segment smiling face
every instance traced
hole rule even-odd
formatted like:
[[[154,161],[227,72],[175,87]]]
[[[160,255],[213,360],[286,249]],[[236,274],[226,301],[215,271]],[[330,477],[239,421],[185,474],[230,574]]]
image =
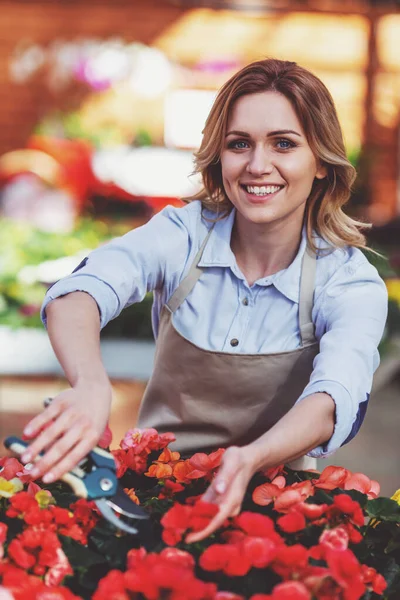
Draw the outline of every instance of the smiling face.
[[[279,223],[301,227],[307,200],[315,178],[321,179],[326,176],[326,169],[318,164],[309,145],[300,122],[289,100],[280,93],[269,91],[242,96],[234,103],[227,125],[227,133],[221,155],[221,164],[223,184],[227,196],[237,210],[237,219],[246,222],[269,225]]]

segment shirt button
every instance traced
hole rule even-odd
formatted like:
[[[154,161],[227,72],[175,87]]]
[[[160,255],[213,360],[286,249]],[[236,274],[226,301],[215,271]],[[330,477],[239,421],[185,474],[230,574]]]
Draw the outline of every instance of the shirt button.
[[[239,340],[235,338],[232,338],[230,342],[230,344],[233,348],[234,347],[238,346],[239,342]]]
[[[244,299],[243,297],[242,303],[244,306],[248,306],[249,302],[248,298],[246,296]]]

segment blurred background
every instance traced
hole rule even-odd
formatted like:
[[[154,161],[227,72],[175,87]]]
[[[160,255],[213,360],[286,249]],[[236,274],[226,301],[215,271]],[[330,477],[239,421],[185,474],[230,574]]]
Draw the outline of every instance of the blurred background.
[[[20,434],[25,423],[42,408],[43,400],[67,386],[39,318],[39,309],[47,287],[73,270],[92,248],[143,223],[167,204],[181,205],[179,198],[195,191],[200,182],[191,175],[193,150],[198,147],[205,118],[218,88],[245,63],[268,56],[296,61],[319,76],[333,93],[345,135],[348,156],[359,172],[348,213],[374,224],[368,240],[385,258],[368,255],[387,283],[390,299],[389,315],[367,418],[359,435],[327,462],[365,473],[381,482],[383,494],[391,495],[400,485],[400,409],[400,160],[400,2],[380,0],[152,0],[0,0],[0,455],[4,452],[1,441],[6,435]],[[127,428],[134,426],[140,400],[151,370],[154,351],[150,320],[151,296],[142,303],[129,308],[102,332],[102,354],[115,391],[111,423],[116,447]]]

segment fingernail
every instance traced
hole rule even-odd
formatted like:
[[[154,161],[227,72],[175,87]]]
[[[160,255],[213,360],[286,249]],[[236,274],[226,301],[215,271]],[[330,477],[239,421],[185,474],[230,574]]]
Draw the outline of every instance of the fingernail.
[[[31,460],[31,456],[30,452],[25,452],[21,457],[21,461],[24,463],[29,462]]]
[[[40,473],[39,469],[36,467],[32,469],[29,474],[34,478],[38,477]]]
[[[33,428],[29,426],[26,426],[23,431],[24,435],[31,436],[33,432]]]
[[[53,482],[55,478],[53,473],[50,472],[50,473],[45,474],[42,479],[44,483],[49,483]]]
[[[224,493],[226,489],[226,485],[225,482],[220,482],[216,484],[216,491],[219,493]]]

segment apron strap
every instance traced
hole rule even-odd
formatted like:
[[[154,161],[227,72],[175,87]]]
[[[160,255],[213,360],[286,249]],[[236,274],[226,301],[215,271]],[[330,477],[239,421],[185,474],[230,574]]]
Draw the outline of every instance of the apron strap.
[[[315,342],[314,327],[312,320],[312,310],[313,306],[316,266],[316,254],[307,246],[303,256],[300,280],[299,311],[299,326],[302,345],[308,345]],[[188,272],[166,304],[167,308],[173,313],[177,310],[191,292],[203,272],[202,268],[198,266],[207,243],[215,224],[213,224],[209,231],[196,255]]]
[[[311,344],[315,342],[314,325],[312,319],[312,312],[314,297],[316,266],[316,256],[312,249],[307,245],[303,256],[300,280],[299,311],[299,322],[300,334],[303,346]]]
[[[166,304],[167,308],[173,313],[177,310],[191,292],[203,272],[202,268],[198,266],[206,245],[214,227],[215,222],[210,229],[201,246],[195,257],[187,274],[181,282]]]

